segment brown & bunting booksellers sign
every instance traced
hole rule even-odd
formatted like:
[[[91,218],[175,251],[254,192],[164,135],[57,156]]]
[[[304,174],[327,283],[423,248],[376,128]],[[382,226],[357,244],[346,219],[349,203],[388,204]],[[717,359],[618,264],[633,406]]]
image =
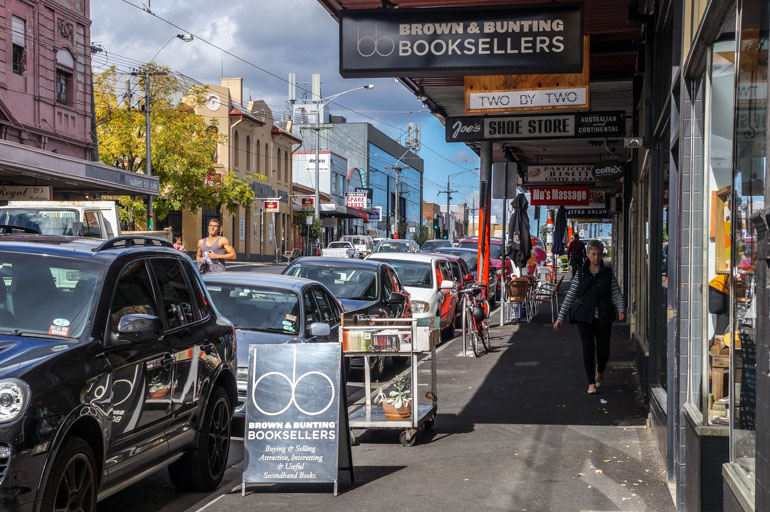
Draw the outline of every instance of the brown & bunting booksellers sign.
[[[344,78],[367,77],[472,75],[552,73],[580,73],[583,67],[583,4],[552,4],[533,7],[375,10],[343,10],[340,14],[340,73]]]

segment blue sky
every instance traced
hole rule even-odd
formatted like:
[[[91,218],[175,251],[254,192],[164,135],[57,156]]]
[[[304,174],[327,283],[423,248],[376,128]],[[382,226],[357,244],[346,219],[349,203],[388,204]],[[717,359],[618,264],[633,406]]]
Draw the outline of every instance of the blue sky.
[[[309,81],[312,73],[320,73],[322,78],[322,95],[327,96],[368,83],[374,83],[375,89],[358,91],[340,97],[331,107],[331,113],[345,116],[350,122],[367,121],[394,138],[403,138],[409,121],[422,126],[422,149],[419,154],[425,161],[424,200],[444,204],[447,198],[437,192],[446,187],[447,177],[451,175],[451,187],[459,192],[453,195],[452,203],[471,202],[471,195],[477,191],[479,158],[464,145],[445,143],[443,127],[414,96],[392,78],[347,80],[340,77],[338,70],[338,25],[316,0],[261,0],[253,2],[212,2],[205,0],[152,0],[150,6],[154,13],[177,27],[141,10],[151,0],[99,0],[91,2],[91,43],[103,45],[105,52],[93,57],[95,72],[115,64],[122,72],[149,60],[168,39],[181,32],[190,32],[197,38],[188,44],[174,38],[157,56],[155,61],[202,83],[219,83],[220,77],[244,77],[244,99],[264,99],[277,114],[284,110],[288,93],[287,77],[290,72],[296,72],[298,82]]]

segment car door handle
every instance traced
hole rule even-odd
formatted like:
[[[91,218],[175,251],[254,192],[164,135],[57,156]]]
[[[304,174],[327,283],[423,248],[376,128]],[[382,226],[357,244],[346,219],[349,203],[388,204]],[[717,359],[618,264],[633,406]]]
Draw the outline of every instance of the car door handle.
[[[200,348],[201,352],[207,353],[213,350],[214,350],[215,346],[213,343],[209,343],[202,345]]]
[[[175,362],[175,358],[172,356],[165,356],[159,363],[163,366],[170,366]]]

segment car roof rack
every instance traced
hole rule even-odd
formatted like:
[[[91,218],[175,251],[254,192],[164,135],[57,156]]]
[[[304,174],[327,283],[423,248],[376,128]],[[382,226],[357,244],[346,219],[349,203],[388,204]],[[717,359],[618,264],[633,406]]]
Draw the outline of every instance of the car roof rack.
[[[93,252],[99,252],[104,250],[116,248],[122,241],[125,244],[121,247],[132,247],[137,245],[136,242],[141,241],[143,246],[153,246],[173,248],[173,244],[167,240],[160,238],[141,235],[123,235],[115,237],[109,239],[92,249]]]
[[[20,231],[24,233],[35,234],[41,234],[40,231],[34,228],[22,226],[4,224],[0,224],[0,233],[5,234],[10,234],[16,231]]]

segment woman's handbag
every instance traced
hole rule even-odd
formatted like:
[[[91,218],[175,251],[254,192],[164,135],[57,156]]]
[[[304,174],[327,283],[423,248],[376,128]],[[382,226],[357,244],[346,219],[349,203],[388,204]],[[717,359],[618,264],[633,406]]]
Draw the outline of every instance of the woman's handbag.
[[[576,315],[577,311],[582,304],[583,299],[582,298],[572,303],[568,311],[568,320],[571,325],[577,323]]]

